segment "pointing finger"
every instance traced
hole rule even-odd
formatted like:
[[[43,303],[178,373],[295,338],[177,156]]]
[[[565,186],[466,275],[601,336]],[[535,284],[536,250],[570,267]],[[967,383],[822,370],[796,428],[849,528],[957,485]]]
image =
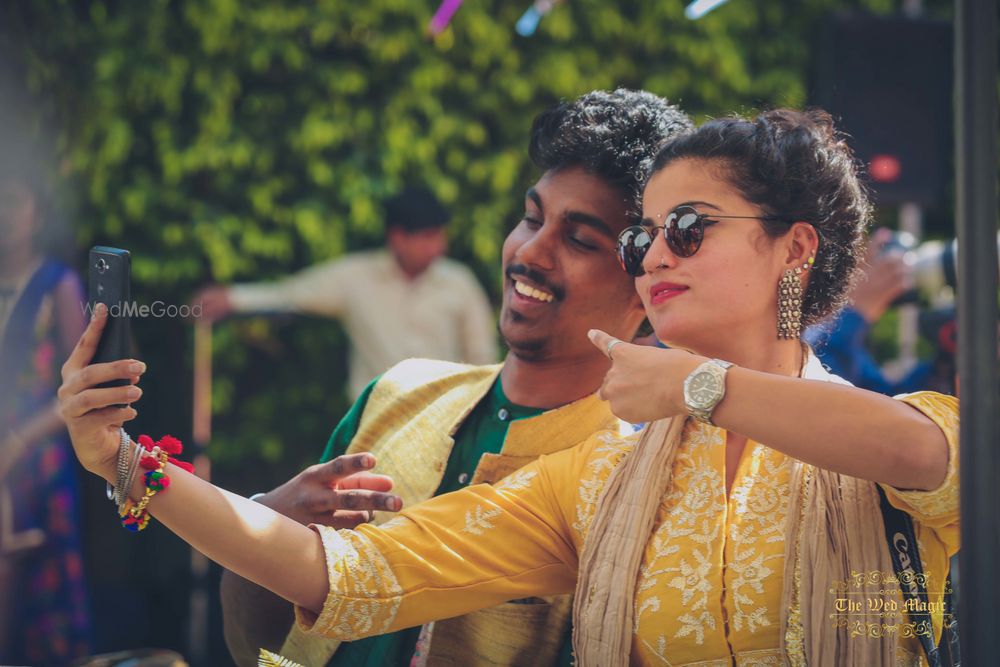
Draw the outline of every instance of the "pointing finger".
[[[609,358],[613,360],[612,352],[613,348],[625,342],[597,329],[593,329],[588,332],[588,336],[593,344],[603,353]]]

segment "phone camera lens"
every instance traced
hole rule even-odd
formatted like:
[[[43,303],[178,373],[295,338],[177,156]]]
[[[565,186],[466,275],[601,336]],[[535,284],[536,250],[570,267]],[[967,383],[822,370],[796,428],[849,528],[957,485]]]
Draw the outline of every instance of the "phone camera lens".
[[[96,263],[97,270],[100,274],[104,274],[107,270],[110,267],[104,258],[99,258]]]

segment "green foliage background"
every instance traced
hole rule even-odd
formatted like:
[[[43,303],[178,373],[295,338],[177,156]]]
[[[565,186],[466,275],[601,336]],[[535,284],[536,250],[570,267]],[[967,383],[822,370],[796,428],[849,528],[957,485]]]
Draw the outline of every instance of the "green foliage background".
[[[142,302],[184,303],[202,283],[267,279],[381,240],[381,199],[409,182],[425,182],[454,209],[453,253],[470,264],[496,298],[499,251],[505,229],[518,216],[522,191],[538,175],[525,156],[531,117],[551,103],[595,88],[640,87],[665,95],[699,118],[765,106],[805,104],[816,35],[825,17],[835,10],[893,11],[890,0],[733,0],[697,22],[684,19],[682,0],[631,1],[574,0],[557,5],[532,38],[518,37],[512,28],[527,3],[466,1],[445,33],[432,39],[425,30],[437,0],[322,0],[312,3],[187,0],[137,2],[40,0],[3,3],[1,45],[16,78],[31,92],[31,133],[54,133],[62,192],[75,223],[77,247],[99,243],[127,247],[133,252],[134,292]],[[344,334],[328,322],[247,318],[216,326],[213,457],[224,463],[239,458],[294,467],[312,460],[344,409]],[[181,321],[145,320],[134,325],[141,355],[151,363],[142,420],[151,430],[182,431],[190,413],[191,328]]]

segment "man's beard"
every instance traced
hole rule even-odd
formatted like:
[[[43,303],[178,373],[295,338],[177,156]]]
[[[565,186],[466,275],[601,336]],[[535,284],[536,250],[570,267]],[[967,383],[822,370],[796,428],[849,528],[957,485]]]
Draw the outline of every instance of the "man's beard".
[[[511,352],[520,359],[533,362],[544,361],[549,355],[549,344],[551,337],[538,337],[533,339],[513,341],[503,333],[503,322],[506,316],[514,324],[524,321],[523,316],[509,308],[502,308],[498,329],[501,337]],[[564,288],[549,281],[544,274],[524,264],[515,263],[508,266],[504,271],[504,275],[513,282],[517,276],[523,276],[527,278],[540,288],[551,294],[556,305],[565,299],[566,293]]]
[[[535,362],[544,360],[548,355],[548,339],[541,337],[533,339],[513,341],[504,334],[503,317],[501,317],[497,325],[498,332],[511,353],[522,360]],[[508,310],[505,315],[515,322],[522,318],[522,316],[512,311]]]

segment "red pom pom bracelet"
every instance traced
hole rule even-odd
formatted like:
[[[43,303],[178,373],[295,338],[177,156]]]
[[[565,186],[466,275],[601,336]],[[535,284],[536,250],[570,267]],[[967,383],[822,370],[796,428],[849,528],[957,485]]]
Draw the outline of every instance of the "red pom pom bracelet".
[[[181,441],[167,434],[155,443],[148,435],[139,435],[138,446],[133,455],[139,457],[139,467],[146,471],[143,474],[145,489],[143,497],[136,503],[129,499],[120,507],[119,513],[122,526],[132,532],[138,532],[147,527],[150,517],[147,507],[153,496],[169,488],[172,479],[163,471],[168,461],[189,472],[194,472],[194,467],[189,463],[177,460],[172,456],[182,453],[183,447]]]

